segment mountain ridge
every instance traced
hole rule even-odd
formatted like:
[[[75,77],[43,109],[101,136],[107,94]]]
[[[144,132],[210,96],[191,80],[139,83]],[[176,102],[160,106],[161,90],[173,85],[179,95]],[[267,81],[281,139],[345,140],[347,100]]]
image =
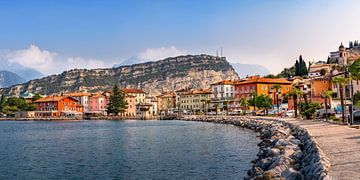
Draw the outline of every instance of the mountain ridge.
[[[226,79],[239,79],[237,74],[226,58],[222,58],[203,54],[204,55],[187,55],[167,58],[162,60],[146,62],[133,65],[127,65],[116,68],[80,69],[69,70],[57,75],[53,75],[42,78],[29,81],[25,83],[13,86],[9,88],[1,88],[0,92],[9,95],[18,95],[22,92],[26,91],[44,94],[63,93],[73,91],[99,91],[110,90],[115,83],[122,87],[133,88],[140,88],[152,94],[158,93],[162,91],[176,90],[184,88],[208,88],[211,83]]]

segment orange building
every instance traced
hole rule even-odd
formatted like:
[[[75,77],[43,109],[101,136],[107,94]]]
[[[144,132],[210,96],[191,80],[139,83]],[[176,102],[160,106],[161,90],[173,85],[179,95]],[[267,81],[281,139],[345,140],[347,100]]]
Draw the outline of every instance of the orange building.
[[[238,100],[242,98],[250,99],[253,92],[256,92],[257,96],[262,94],[268,96],[270,96],[273,100],[273,104],[276,104],[275,99],[276,89],[271,88],[275,85],[279,85],[280,89],[278,91],[280,100],[282,98],[284,94],[291,90],[291,82],[283,78],[265,78],[257,76],[252,76],[248,78],[235,83],[235,99]]]
[[[326,91],[330,90],[332,89],[330,79],[326,77],[315,77],[317,78],[313,78],[309,79],[309,81],[311,92],[311,101],[320,103],[324,103],[323,93]]]
[[[35,102],[35,103],[37,107],[37,111],[35,112],[35,116],[38,117],[70,117],[81,116],[84,111],[84,109],[82,105],[80,105],[77,99],[67,96],[51,96],[39,99]]]

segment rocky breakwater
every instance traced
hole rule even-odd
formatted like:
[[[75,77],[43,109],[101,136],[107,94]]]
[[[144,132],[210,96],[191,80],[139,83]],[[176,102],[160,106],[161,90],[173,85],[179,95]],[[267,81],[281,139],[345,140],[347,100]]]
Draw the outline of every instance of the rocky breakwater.
[[[253,165],[252,169],[248,171],[248,176],[244,179],[329,179],[328,174],[328,169],[330,165],[329,161],[316,143],[315,139],[311,137],[305,129],[287,122],[280,120],[274,119],[247,117],[205,117],[189,116],[187,117],[182,117],[181,120],[186,120],[230,124],[253,130],[258,133],[258,136],[261,140],[259,147],[258,158],[252,161]]]

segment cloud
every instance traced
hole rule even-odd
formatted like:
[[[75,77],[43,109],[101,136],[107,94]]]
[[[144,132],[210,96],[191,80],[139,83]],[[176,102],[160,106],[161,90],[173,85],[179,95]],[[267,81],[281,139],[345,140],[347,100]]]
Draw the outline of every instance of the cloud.
[[[174,46],[170,46],[170,47],[150,48],[147,48],[145,51],[141,52],[137,55],[140,59],[149,60],[158,60],[163,59],[168,57],[172,57],[182,55],[186,54],[185,53],[184,51],[178,49]]]
[[[93,68],[106,67],[103,61],[95,59],[88,59],[80,57],[61,57],[58,53],[40,49],[37,45],[31,45],[26,49],[17,50],[11,51],[1,51],[0,55],[0,59],[2,59],[2,63],[13,64],[17,64],[29,68],[34,69],[40,72],[45,75],[49,75],[53,74],[60,73],[65,70],[79,68],[83,69],[84,68],[90,69]]]

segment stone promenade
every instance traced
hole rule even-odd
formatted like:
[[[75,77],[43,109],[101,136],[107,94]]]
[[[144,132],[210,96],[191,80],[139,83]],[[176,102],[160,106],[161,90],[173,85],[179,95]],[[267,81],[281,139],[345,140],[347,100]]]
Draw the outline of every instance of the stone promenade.
[[[320,147],[329,159],[331,164],[330,168],[329,175],[332,179],[360,179],[360,130],[343,125],[332,124],[324,122],[311,120],[303,120],[288,118],[284,120],[300,126],[307,129],[310,135],[314,137]]]

